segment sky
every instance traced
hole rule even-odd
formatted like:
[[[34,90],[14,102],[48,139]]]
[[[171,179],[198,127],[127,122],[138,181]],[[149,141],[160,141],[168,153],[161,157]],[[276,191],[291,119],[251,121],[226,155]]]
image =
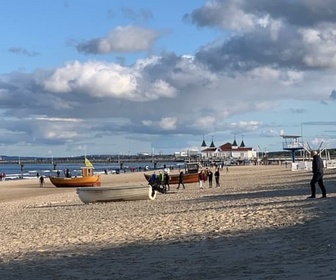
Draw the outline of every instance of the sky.
[[[336,0],[213,0],[209,1],[153,0],[64,0],[3,0],[0,11],[0,155],[12,155],[46,157],[76,156],[86,154],[136,154],[141,153],[170,154],[181,151],[200,150],[203,139],[209,146],[212,140],[216,147],[236,139],[239,145],[243,139],[246,146],[263,151],[282,151],[282,135],[298,135],[313,148],[322,144],[330,148],[336,148],[335,109],[336,87]]]

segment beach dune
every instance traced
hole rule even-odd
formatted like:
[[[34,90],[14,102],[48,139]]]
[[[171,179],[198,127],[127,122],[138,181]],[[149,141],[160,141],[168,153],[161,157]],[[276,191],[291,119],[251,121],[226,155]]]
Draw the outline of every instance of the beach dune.
[[[114,202],[110,203],[84,204],[79,200],[75,189],[57,189],[47,179],[44,187],[40,189],[38,179],[0,182],[0,250],[0,279],[335,279],[336,271],[335,265],[336,253],[335,192],[336,172],[328,169],[324,177],[329,199],[308,200],[311,173],[306,171],[293,172],[283,166],[237,166],[221,171],[221,188],[212,188],[198,189],[198,184],[187,184],[185,190],[177,190],[174,184],[168,194],[158,194],[154,200]],[[142,172],[102,176],[102,185],[147,185]]]

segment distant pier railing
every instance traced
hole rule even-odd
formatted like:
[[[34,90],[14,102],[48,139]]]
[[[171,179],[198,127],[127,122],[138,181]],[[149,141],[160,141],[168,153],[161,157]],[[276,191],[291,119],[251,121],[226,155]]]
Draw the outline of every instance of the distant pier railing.
[[[147,156],[149,157],[141,156],[95,156],[86,156],[92,163],[114,163],[118,164],[126,162],[130,163],[135,162],[151,163],[158,162],[156,163],[165,162],[193,162],[197,161],[197,157],[177,157],[173,155],[165,155],[161,156]],[[70,163],[68,164],[79,163],[84,163],[84,156],[80,157],[70,157],[46,158],[21,158],[20,160],[12,158],[8,158],[0,160],[0,164],[17,164],[21,165],[32,164],[65,164]]]

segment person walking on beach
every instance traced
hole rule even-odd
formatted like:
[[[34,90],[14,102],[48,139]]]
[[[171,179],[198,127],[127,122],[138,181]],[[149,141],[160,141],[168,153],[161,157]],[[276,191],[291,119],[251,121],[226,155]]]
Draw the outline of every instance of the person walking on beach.
[[[44,177],[41,175],[39,178],[40,183],[40,187],[43,187],[44,185]]]
[[[323,160],[322,160],[317,151],[313,151],[312,150],[311,155],[313,158],[312,164],[312,168],[313,176],[310,182],[311,190],[311,196],[307,198],[315,198],[316,196],[316,183],[318,183],[322,193],[322,197],[320,198],[326,198],[326,189],[323,182],[324,168]]]
[[[220,187],[220,179],[219,181],[220,175],[219,168],[217,168],[217,171],[216,169],[214,176],[215,174],[215,177],[216,187]]]
[[[183,189],[185,189],[184,180],[184,175],[182,170],[179,175],[178,187],[176,188],[179,189],[180,187],[181,184],[183,187]]]
[[[208,173],[209,188],[212,188],[213,177],[213,173],[210,169],[208,172]]]
[[[168,171],[164,172],[164,186],[166,191],[169,191],[170,189],[169,180],[170,178],[168,172],[166,172]]]

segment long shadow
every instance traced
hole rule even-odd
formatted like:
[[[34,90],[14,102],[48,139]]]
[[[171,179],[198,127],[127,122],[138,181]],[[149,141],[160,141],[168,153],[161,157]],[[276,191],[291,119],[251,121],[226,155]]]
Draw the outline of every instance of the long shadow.
[[[208,200],[222,200],[227,201],[243,199],[247,199],[268,198],[281,197],[304,196],[310,196],[310,189],[306,185],[302,186],[303,185],[299,185],[290,188],[275,190],[268,190],[256,191],[240,193],[231,193],[216,195],[207,195],[195,200],[201,201]],[[331,194],[335,193],[335,189],[329,189],[327,194]],[[317,196],[319,191],[317,189]]]
[[[321,203],[321,199],[318,198],[314,199],[307,199],[310,194],[310,188],[309,190],[305,181],[304,184],[298,184],[291,187],[282,188],[278,189],[254,191],[248,192],[247,191],[234,193],[218,194],[215,195],[211,194],[207,194],[199,198],[193,199],[193,204],[202,204],[205,206],[198,206],[195,210],[191,209],[181,209],[180,202],[186,202],[189,200],[181,200],[170,203],[175,203],[178,205],[175,211],[170,211],[169,214],[179,214],[197,211],[218,210],[239,208],[243,205],[235,203],[231,203],[229,202],[243,201],[244,204],[249,207],[260,206],[269,206],[270,209],[277,205],[283,205],[283,207],[289,208],[293,207],[292,204],[298,202],[302,204],[311,203]],[[336,188],[329,188],[328,192],[328,196],[336,193]],[[213,204],[210,202],[217,202],[219,201],[225,202],[222,204]],[[332,200],[336,200],[336,197],[328,197],[328,201]],[[155,214],[160,214],[164,213],[164,209],[163,209]],[[228,205],[224,203],[228,201]]]
[[[302,202],[294,206],[284,206],[292,207],[294,212],[298,207],[304,212],[314,211],[316,218],[297,225],[280,228],[254,229],[236,232],[214,232],[210,228],[208,234],[196,234],[185,236],[178,240],[171,240],[159,239],[148,242],[141,241],[121,246],[107,246],[103,244],[78,245],[61,250],[39,251],[33,251],[15,260],[7,262],[5,258],[0,256],[0,279],[12,280],[25,279],[65,279],[135,279],[139,280],[162,279],[191,279],[195,280],[210,279],[265,279],[335,279],[336,271],[335,263],[336,253],[336,244],[335,199],[334,195],[331,199],[309,201],[296,198]],[[252,200],[256,198],[266,198],[264,204],[271,206],[278,201],[268,202],[267,198],[285,198],[289,196],[299,196],[307,194],[307,182],[301,183],[297,182],[295,186],[284,189],[268,190],[220,195],[210,195],[194,200],[195,204],[220,200]],[[336,190],[329,190],[333,195]]]
[[[174,242],[156,241],[152,243],[133,244],[117,247],[94,246],[83,248],[70,248],[59,251],[41,252],[35,252],[26,255],[24,259],[0,264],[0,273],[1,279],[108,279],[230,279],[334,279],[336,271],[334,263],[336,253],[335,248],[334,233],[336,229],[335,223],[323,227],[326,221],[312,221],[302,225],[297,225],[290,228],[260,230],[255,232],[242,232],[236,235],[208,237],[200,236],[188,236],[186,240]],[[323,231],[323,237],[319,231]]]

